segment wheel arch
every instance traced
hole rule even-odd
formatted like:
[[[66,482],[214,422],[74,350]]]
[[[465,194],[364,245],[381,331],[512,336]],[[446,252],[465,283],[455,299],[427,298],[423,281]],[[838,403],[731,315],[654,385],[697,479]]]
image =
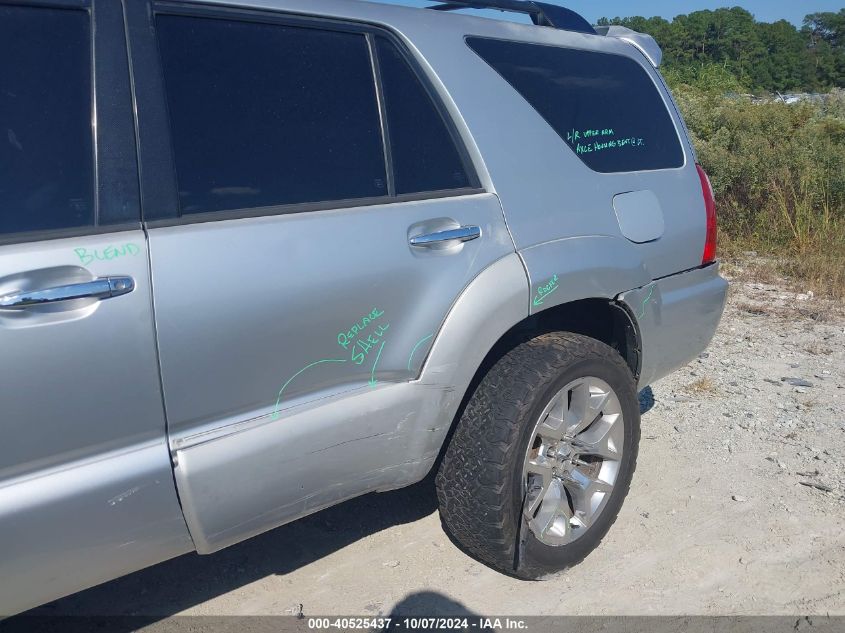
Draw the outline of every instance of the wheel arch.
[[[523,341],[550,332],[569,332],[583,335],[602,342],[616,350],[625,361],[635,379],[639,376],[642,364],[641,340],[635,317],[630,312],[626,305],[614,300],[601,297],[592,297],[558,304],[529,316],[509,329],[496,343],[489,353],[493,357],[506,352]]]
[[[634,317],[623,303],[603,298],[587,298],[561,304],[527,316],[504,332],[491,347],[476,369],[472,378],[463,391],[460,405],[449,423],[453,428],[465,405],[480,381],[492,365],[522,342],[550,332],[569,332],[586,336],[604,343],[618,352],[630,369],[635,380],[638,380],[642,366],[641,336]],[[448,437],[443,445],[448,443]]]

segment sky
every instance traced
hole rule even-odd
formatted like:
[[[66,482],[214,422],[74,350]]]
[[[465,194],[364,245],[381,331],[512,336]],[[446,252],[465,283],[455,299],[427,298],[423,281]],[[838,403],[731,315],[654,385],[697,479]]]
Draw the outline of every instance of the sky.
[[[770,22],[785,19],[799,26],[802,24],[804,16],[809,13],[829,11],[837,12],[845,6],[845,0],[671,0],[643,0],[635,2],[628,0],[568,0],[564,2],[557,0],[545,0],[557,4],[562,4],[584,16],[587,20],[594,24],[599,17],[608,17],[640,15],[648,17],[658,15],[671,20],[674,16],[698,10],[737,6],[743,7],[755,15],[758,21]],[[375,0],[377,1],[414,6],[428,6],[432,3],[424,0]]]

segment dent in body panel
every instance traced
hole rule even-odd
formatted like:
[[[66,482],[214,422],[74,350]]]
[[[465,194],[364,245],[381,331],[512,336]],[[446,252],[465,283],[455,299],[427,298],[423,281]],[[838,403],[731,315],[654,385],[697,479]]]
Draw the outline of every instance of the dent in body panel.
[[[0,614],[9,615],[190,551],[193,546],[175,495],[167,445],[163,438],[136,447],[69,464],[46,473],[5,482],[0,489],[0,543],[5,545],[0,560],[0,577],[14,581],[4,582],[0,598]]]
[[[718,263],[661,279],[646,286],[625,292],[619,298],[635,316],[640,335],[642,350],[642,369],[638,385],[642,388],[663,377],[690,361],[708,346],[714,335],[724,309],[728,284],[718,273]]]
[[[465,391],[487,352],[508,329],[528,315],[528,286],[523,266],[515,253],[497,261],[472,281],[453,305],[432,343],[418,379],[408,382],[383,382],[372,388],[365,384],[318,399],[297,403],[284,410],[282,418],[273,422],[271,412],[238,427],[238,432],[182,439],[178,445],[175,473],[185,516],[199,553],[208,553],[351,497],[375,490],[390,490],[422,480],[435,460]]]
[[[553,241],[519,251],[531,284],[532,298],[529,308],[531,314],[568,302],[590,298],[601,298],[612,299],[626,290],[643,286],[651,281],[651,276],[639,253],[626,239],[608,236],[587,236]]]
[[[392,481],[386,470],[406,460],[410,442],[406,416],[409,408],[419,410],[421,402],[408,383],[383,384],[374,389],[366,387],[286,410],[284,418],[178,451],[177,479],[184,511],[200,554],[209,552],[336,502]]]

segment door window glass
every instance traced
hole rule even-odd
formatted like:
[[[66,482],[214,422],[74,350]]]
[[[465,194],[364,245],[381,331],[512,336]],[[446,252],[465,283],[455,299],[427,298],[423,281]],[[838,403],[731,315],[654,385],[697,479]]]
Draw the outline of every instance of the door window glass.
[[[373,72],[365,35],[286,25],[167,15],[158,15],[156,25],[164,75],[182,214],[387,196],[384,153]]]
[[[396,190],[398,194],[456,189],[471,186],[467,172],[450,130],[431,97],[408,63],[394,45],[384,38],[379,36],[377,43],[380,70],[382,79]]]
[[[683,165],[684,157],[679,138],[665,103],[654,83],[641,65],[626,56],[519,42],[470,37],[467,44],[489,64],[525,98],[588,167],[602,173],[676,168]]]
[[[93,225],[95,220],[90,29],[88,13],[84,11],[11,6],[0,6],[0,234],[59,229]]]

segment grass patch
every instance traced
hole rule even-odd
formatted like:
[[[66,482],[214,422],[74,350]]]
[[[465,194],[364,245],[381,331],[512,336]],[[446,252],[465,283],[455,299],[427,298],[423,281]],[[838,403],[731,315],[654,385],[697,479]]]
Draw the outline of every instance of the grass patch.
[[[802,303],[779,304],[771,303],[754,303],[746,301],[741,301],[735,304],[736,309],[752,316],[776,318],[784,321],[793,322],[799,319],[806,319],[820,323],[827,323],[839,320],[842,315],[842,308],[829,301],[817,301]]]
[[[716,385],[714,381],[708,377],[702,377],[683,387],[684,391],[689,394],[695,396],[701,396],[711,394],[715,394],[717,391]]]
[[[833,352],[833,350],[825,344],[815,341],[805,347],[806,351],[812,355],[820,356],[821,355],[831,355]]]

